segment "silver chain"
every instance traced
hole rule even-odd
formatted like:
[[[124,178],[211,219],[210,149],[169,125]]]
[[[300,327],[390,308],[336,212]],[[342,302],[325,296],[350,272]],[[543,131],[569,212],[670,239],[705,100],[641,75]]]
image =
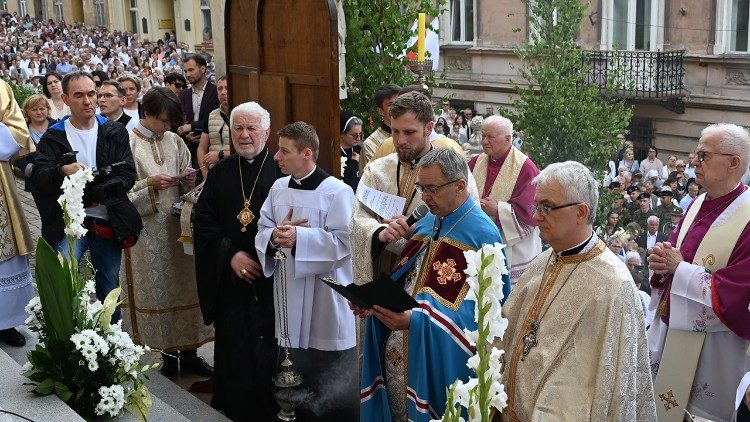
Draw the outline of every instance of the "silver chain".
[[[286,254],[280,249],[274,254],[274,260],[276,261],[277,269],[275,273],[275,286],[277,294],[276,297],[276,307],[281,313],[281,334],[286,348],[291,348],[291,342],[289,336],[288,324],[287,303],[286,269],[285,265]]]

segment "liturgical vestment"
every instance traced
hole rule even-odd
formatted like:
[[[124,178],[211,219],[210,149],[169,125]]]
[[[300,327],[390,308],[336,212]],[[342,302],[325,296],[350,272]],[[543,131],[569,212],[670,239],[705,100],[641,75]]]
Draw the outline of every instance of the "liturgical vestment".
[[[274,336],[274,317],[272,279],[261,275],[251,283],[236,277],[230,265],[233,256],[241,250],[258,262],[254,244],[261,207],[273,183],[282,175],[271,153],[265,148],[251,162],[235,154],[217,163],[209,172],[200,197],[195,207],[194,230],[195,257],[199,299],[205,323],[215,326],[214,391],[212,406],[225,412],[230,419],[237,421],[274,420],[278,409],[273,395],[274,387],[272,381],[277,364],[278,350]],[[244,200],[248,200],[252,218],[244,229],[237,216],[242,212]]]
[[[542,250],[538,226],[530,207],[534,203],[535,187],[531,182],[539,173],[538,167],[528,157],[515,147],[511,147],[506,155],[496,160],[483,153],[472,158],[469,163],[477,184],[478,191],[482,198],[489,198],[497,202],[498,215],[496,220],[507,246],[511,283],[515,284],[531,262]]]
[[[137,122],[135,129],[130,132],[130,145],[137,173],[136,182],[128,196],[142,217],[145,233],[134,247],[125,250],[120,273],[122,292],[123,328],[131,334],[135,342],[165,351],[192,349],[213,340],[213,328],[203,324],[200,311],[194,271],[184,271],[194,267],[194,256],[185,254],[178,240],[181,232],[179,219],[172,214],[172,205],[180,199],[180,186],[173,186],[163,190],[156,190],[150,182],[150,177],[162,174],[177,176],[184,173],[191,163],[190,153],[181,138],[171,132],[165,132],[163,136],[157,136]]]
[[[35,294],[27,257],[32,253],[32,241],[20,201],[16,191],[15,181],[10,163],[11,159],[21,157],[34,150],[25,121],[11,89],[6,82],[0,80],[0,330],[14,327],[23,323],[27,316],[24,307]]]
[[[741,182],[733,191],[719,198],[707,199],[705,194],[698,196],[687,211],[684,218],[670,236],[669,242],[679,248],[683,258],[674,275],[662,279],[656,274],[652,279],[652,293],[651,308],[657,312],[656,318],[649,329],[648,338],[652,359],[652,371],[656,377],[662,361],[671,357],[663,354],[668,328],[706,333],[695,373],[687,409],[693,415],[711,420],[728,421],[732,419],[736,387],[746,372],[750,370],[750,357],[746,353],[750,344],[750,213],[750,191]],[[656,391],[658,405],[662,405],[659,396],[664,391]]]
[[[502,341],[497,341],[495,345],[505,350],[503,380],[508,396],[508,406],[501,415],[505,421],[577,420],[584,421],[656,421],[656,414],[643,319],[643,309],[632,278],[626,266],[594,234],[579,252],[565,256],[555,253],[551,247],[539,255],[519,280],[503,309],[503,313],[510,323]],[[531,336],[533,323],[538,327]]]
[[[389,273],[392,269],[387,260],[381,258],[381,254],[383,246],[374,235],[382,228],[386,226],[381,218],[359,201],[355,201],[354,212],[351,224],[351,243],[354,268],[354,281],[359,285],[373,280],[373,268],[379,273]],[[406,198],[406,204],[402,214],[408,216],[419,206],[424,203],[414,184],[418,181],[419,170],[416,162],[399,162],[396,152],[384,157],[371,161],[364,170],[359,186],[366,186],[373,189]],[[467,183],[467,188],[471,197],[478,203],[479,199],[474,178],[469,171]],[[406,240],[402,240],[388,243],[385,249],[397,255],[401,252]]]
[[[476,352],[463,331],[477,329],[474,300],[464,300],[469,288],[464,271],[468,265],[462,252],[478,249],[484,244],[503,242],[497,228],[472,198],[468,198],[457,210],[441,219],[430,213],[418,222],[414,234],[405,247],[391,277],[403,285],[420,305],[412,310],[409,330],[392,332],[375,317],[366,318],[365,342],[360,395],[362,421],[405,421],[430,421],[443,415],[446,403],[446,390],[457,378],[467,382],[470,372],[466,361]],[[503,289],[505,296],[510,293],[509,277],[503,275]]]

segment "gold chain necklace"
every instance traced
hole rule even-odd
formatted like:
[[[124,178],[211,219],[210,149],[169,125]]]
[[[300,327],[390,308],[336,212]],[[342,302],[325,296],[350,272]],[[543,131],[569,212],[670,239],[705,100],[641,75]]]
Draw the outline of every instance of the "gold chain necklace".
[[[250,200],[254,193],[257,183],[262,172],[262,169],[268,155],[268,151],[267,151],[260,166],[249,197],[245,197],[245,193],[241,162],[244,158],[239,157],[238,165],[241,185],[242,195],[244,203],[242,209],[237,216],[237,218],[242,226],[241,232],[246,232],[247,226],[255,219],[255,215],[250,209]]]

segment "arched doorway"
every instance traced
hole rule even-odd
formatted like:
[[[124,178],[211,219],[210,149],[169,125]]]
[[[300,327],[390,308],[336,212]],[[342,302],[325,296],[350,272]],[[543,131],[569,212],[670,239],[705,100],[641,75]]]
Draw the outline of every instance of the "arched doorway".
[[[331,174],[338,176],[340,172],[339,135],[339,102],[337,16],[334,0],[272,0],[226,0],[225,37],[228,80],[231,94],[230,103],[234,105],[250,100],[257,101],[271,113],[271,136],[268,143],[270,148],[275,150],[278,144],[276,133],[282,126],[292,122],[302,120],[315,126],[321,143],[319,165]]]

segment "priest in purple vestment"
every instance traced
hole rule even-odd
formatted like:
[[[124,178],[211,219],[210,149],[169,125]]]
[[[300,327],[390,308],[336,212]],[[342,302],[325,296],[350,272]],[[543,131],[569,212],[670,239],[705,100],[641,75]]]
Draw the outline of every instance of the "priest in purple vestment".
[[[659,370],[675,362],[683,375],[672,377],[674,385],[685,382],[689,389],[687,406],[680,402],[680,410],[684,408],[693,415],[712,420],[730,420],[734,412],[735,387],[750,368],[750,357],[746,354],[750,340],[750,192],[740,181],[750,162],[750,133],[738,125],[721,123],[709,126],[703,130],[692,162],[696,170],[696,182],[704,187],[706,192],[695,199],[666,243],[657,243],[648,259],[650,268],[656,273],[651,280],[652,290],[651,308],[657,310],[657,316],[648,333],[652,370],[659,385]],[[665,346],[667,335],[672,330],[706,334],[695,365],[694,378],[690,380],[691,369],[679,352],[671,354]],[[657,406],[671,406],[669,391],[659,391],[655,388]]]
[[[510,267],[511,284],[514,285],[532,261],[542,250],[538,227],[530,208],[533,203],[536,187],[530,182],[540,173],[536,164],[512,144],[513,123],[507,118],[495,114],[484,120],[482,126],[482,143],[483,153],[470,158],[469,167],[476,181],[482,209],[495,222],[508,246],[506,250]]]

